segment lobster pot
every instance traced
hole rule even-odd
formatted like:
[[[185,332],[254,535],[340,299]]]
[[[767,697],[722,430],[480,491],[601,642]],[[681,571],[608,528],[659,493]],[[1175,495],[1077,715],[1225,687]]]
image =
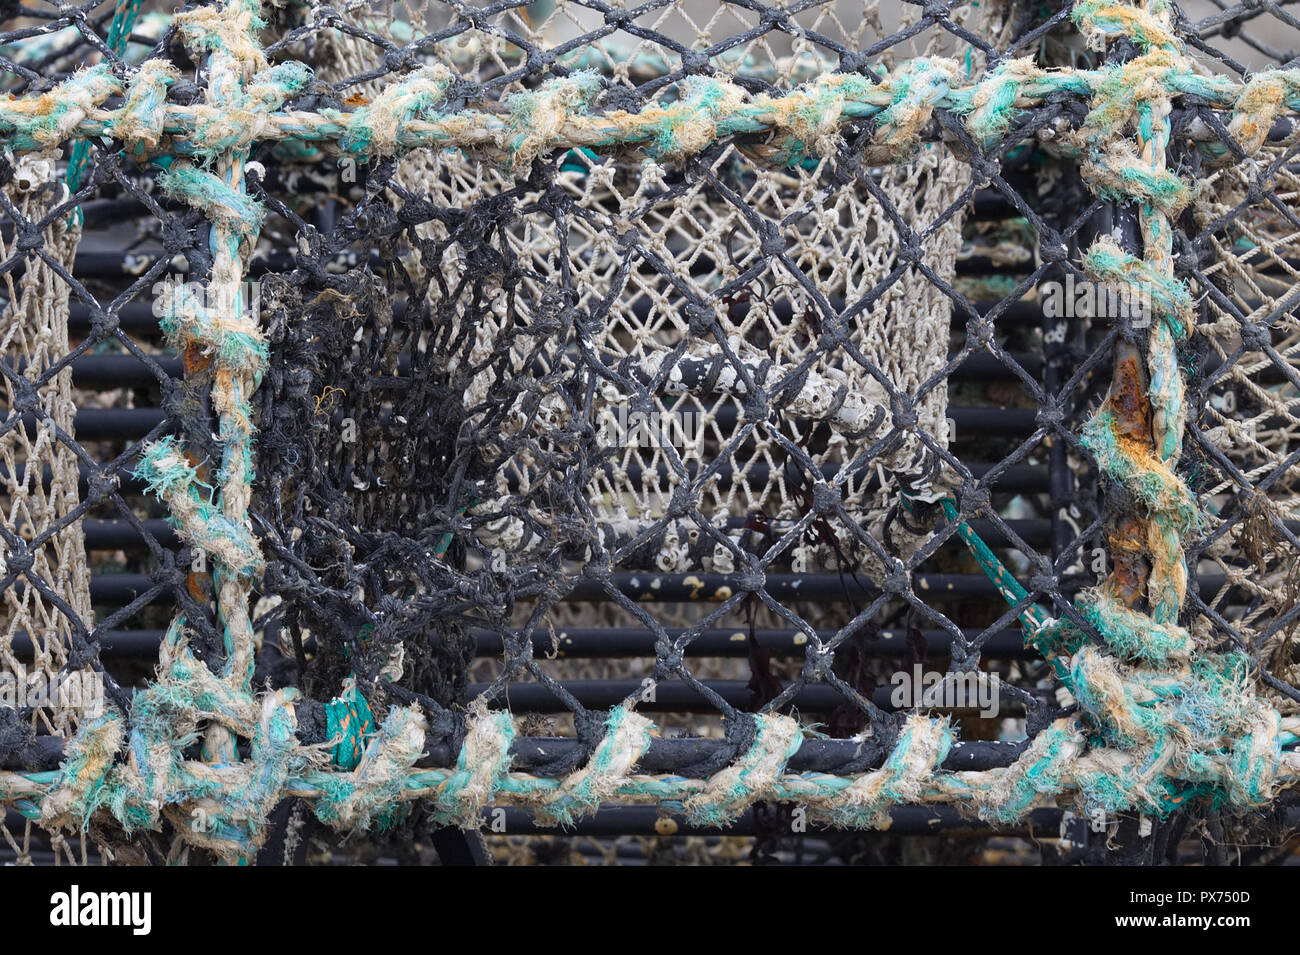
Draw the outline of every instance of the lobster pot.
[[[1298,774],[1300,398],[1295,144],[1300,75],[1289,63],[1294,21],[1270,5],[1081,0],[1063,9],[1015,0],[762,2],[359,2],[337,7],[215,0],[178,9],[151,3],[0,13],[0,276],[0,797],[6,862],[159,864],[927,862],[1188,863],[1285,859],[1289,787]]]

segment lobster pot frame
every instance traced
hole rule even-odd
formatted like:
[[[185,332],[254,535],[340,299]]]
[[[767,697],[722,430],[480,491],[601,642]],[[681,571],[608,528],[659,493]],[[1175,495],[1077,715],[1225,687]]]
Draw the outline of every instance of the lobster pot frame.
[[[0,325],[0,855],[24,863],[656,862],[1130,862],[1277,861],[1289,856],[1300,720],[1297,646],[1300,396],[1296,129],[1300,75],[1281,41],[1300,27],[1283,6],[1150,0],[705,3],[696,0],[282,3],[222,0],[172,10],[142,2],[63,8],[32,0],[1,24]]]

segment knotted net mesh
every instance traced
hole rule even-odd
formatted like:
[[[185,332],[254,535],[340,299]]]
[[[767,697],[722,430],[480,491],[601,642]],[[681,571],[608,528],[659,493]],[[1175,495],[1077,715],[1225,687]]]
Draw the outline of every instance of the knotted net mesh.
[[[18,861],[287,862],[356,860],[690,862],[771,861],[1272,861],[1288,854],[1295,761],[1296,451],[1294,124],[1300,79],[1281,43],[1298,25],[1282,3],[978,2],[605,3],[600,0],[316,4],[232,1],[168,10],[141,3],[14,6],[1,34],[5,308],[0,667],[0,784],[6,845]]]

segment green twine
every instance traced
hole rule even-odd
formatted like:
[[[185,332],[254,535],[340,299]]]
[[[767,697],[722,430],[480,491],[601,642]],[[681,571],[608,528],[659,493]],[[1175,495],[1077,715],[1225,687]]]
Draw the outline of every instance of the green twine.
[[[349,682],[340,695],[325,705],[328,739],[337,741],[330,750],[332,762],[343,770],[351,771],[359,764],[369,737],[374,733],[374,717],[366,701],[353,683]]]
[[[955,503],[951,497],[944,497],[940,503],[947,521],[956,524],[956,531],[973,558],[1009,606],[1015,606],[1028,599],[1028,592],[987,545],[969,526],[965,521],[961,521]],[[1018,615],[1027,638],[1045,627],[1049,621],[1039,608],[1031,603],[1024,608]],[[911,499],[906,495],[902,495],[901,500],[910,514],[914,509]]]

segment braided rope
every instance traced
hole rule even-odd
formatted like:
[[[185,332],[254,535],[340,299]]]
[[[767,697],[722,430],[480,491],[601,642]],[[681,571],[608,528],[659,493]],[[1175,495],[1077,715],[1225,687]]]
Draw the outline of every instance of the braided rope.
[[[136,71],[124,83],[104,64],[86,68],[43,94],[0,99],[0,133],[14,152],[32,151],[76,137],[111,137],[138,154],[210,155],[247,142],[299,141],[360,156],[379,157],[420,148],[458,148],[506,159],[512,168],[524,168],[514,159],[559,149],[640,149],[657,158],[682,159],[738,134],[783,134],[788,137],[785,161],[795,164],[809,154],[792,143],[828,145],[827,135],[852,122],[878,118],[872,141],[883,161],[901,162],[938,108],[964,115],[972,136],[989,143],[1019,116],[1056,96],[1103,97],[1112,106],[1117,91],[1156,86],[1171,95],[1194,95],[1215,108],[1232,110],[1231,125],[1260,137],[1260,103],[1296,110],[1300,70],[1267,70],[1243,84],[1226,77],[1200,75],[1162,50],[1122,65],[1097,69],[1038,69],[1019,59],[1006,62],[969,86],[953,85],[965,71],[955,60],[941,57],[917,58],[892,74],[881,71],[877,83],[857,74],[825,74],[783,95],[752,94],[721,77],[686,77],[677,102],[629,111],[589,112],[599,78],[592,72],[546,82],[535,92],[514,94],[503,109],[466,109],[444,114],[438,108],[451,80],[444,67],[425,67],[388,86],[371,104],[348,111],[325,107],[316,113],[278,108],[307,84],[307,67],[292,62],[267,70],[259,54],[249,64],[260,76],[220,107],[161,103],[148,94],[132,95],[137,87],[156,88],[158,67]],[[1165,170],[1143,166],[1129,156],[1118,169],[1094,160],[1095,185],[1117,196],[1149,195],[1169,211],[1188,201],[1190,187]],[[1094,127],[1084,127],[1110,143],[1115,108],[1096,115]],[[1087,142],[1062,143],[1064,156],[1087,157]],[[185,34],[203,37],[199,24],[190,11]],[[150,131],[166,129],[168,140],[160,148]],[[112,96],[128,96],[117,108],[102,108]]]

